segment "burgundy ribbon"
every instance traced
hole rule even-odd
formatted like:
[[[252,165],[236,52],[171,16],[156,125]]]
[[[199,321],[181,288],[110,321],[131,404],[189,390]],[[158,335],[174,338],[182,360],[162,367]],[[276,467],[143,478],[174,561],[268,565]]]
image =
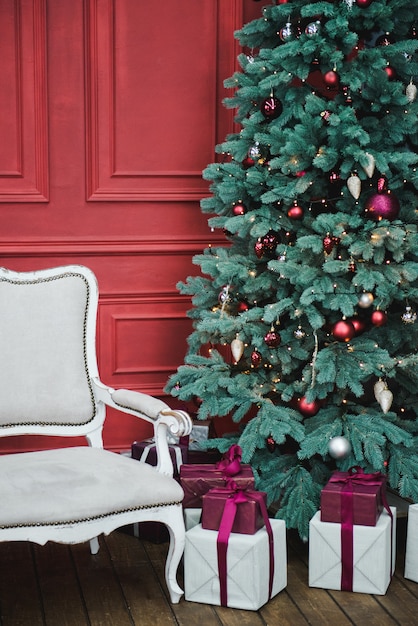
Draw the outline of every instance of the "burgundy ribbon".
[[[260,508],[268,535],[269,545],[269,593],[268,598],[271,599],[274,573],[274,543],[272,530],[265,503],[262,493],[254,491],[247,492],[239,488],[233,480],[228,480],[226,488],[218,488],[210,491],[217,493],[229,494],[226,500],[225,505],[220,524],[217,540],[217,548],[218,568],[220,583],[220,602],[222,606],[227,606],[227,552],[229,539],[234,522],[238,505],[251,500],[255,500]]]
[[[242,450],[240,446],[234,443],[224,455],[221,461],[215,464],[216,469],[221,470],[226,477],[234,476],[241,471],[241,466]]]
[[[386,476],[378,472],[370,474],[365,473],[361,467],[357,466],[349,469],[348,472],[334,472],[329,481],[333,483],[343,483],[341,494],[341,559],[342,563],[341,582],[341,590],[352,591],[353,585],[354,562],[353,541],[353,487],[355,484],[370,485],[381,485],[381,490],[382,502],[391,519],[391,561],[390,572],[391,578],[393,573],[392,568],[392,552],[393,548],[392,543],[393,517],[392,513],[387,501],[385,488],[386,482]]]

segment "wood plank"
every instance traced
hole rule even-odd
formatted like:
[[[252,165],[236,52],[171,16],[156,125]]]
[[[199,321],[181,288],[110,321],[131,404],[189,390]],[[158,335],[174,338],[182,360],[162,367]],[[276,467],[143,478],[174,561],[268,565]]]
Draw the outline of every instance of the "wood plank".
[[[95,555],[91,554],[89,548],[86,544],[76,545],[71,548],[72,556],[74,562],[91,626],[132,626],[132,618],[110,558],[109,552],[104,538],[100,536],[100,551]]]
[[[131,535],[121,532],[114,532],[105,539],[111,558],[134,623],[140,625],[165,626],[176,623],[170,604],[165,594],[165,585],[158,578],[148,558],[141,542]]]
[[[81,594],[75,569],[72,560],[69,546],[55,543],[48,543],[44,546],[35,545],[33,549],[35,563],[44,610],[46,626],[78,626],[89,625],[88,617]]]
[[[40,626],[44,626],[43,612],[38,589],[30,544],[26,542],[12,542],[8,543],[0,543],[0,613],[2,626]]]
[[[264,626],[264,622],[257,612],[203,604],[193,602],[189,602],[183,599],[179,605],[173,605],[172,609],[179,623],[188,626],[192,623],[204,624],[205,626],[218,625],[220,623],[224,626]],[[154,568],[161,580],[163,580],[163,573],[165,560],[168,544],[157,545],[149,542],[143,542]],[[182,567],[179,567],[179,583],[183,585]]]

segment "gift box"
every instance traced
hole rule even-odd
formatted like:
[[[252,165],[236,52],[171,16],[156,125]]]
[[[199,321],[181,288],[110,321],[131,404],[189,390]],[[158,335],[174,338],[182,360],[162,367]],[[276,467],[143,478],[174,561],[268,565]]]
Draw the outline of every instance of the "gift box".
[[[189,445],[188,443],[189,450],[200,450],[200,446],[201,442],[205,441],[210,437],[211,420],[193,420],[193,425],[189,437]]]
[[[232,446],[223,459],[214,465],[208,464],[196,464],[182,465],[180,469],[180,482],[184,492],[184,497],[183,504],[184,508],[202,508],[202,496],[212,488],[224,487],[228,479],[232,477],[239,488],[244,490],[249,489],[254,489],[255,481],[251,466],[245,464],[241,464],[241,448],[238,446]]]
[[[229,538],[227,552],[227,570],[226,574],[227,596],[226,606],[248,610],[257,610],[269,600],[270,577],[272,573],[271,598],[287,586],[286,530],[284,521],[271,519],[273,543],[270,544],[266,528],[262,528],[252,535],[232,533]],[[219,575],[217,548],[218,531],[204,530],[200,524],[187,531],[184,558],[184,575],[185,599],[190,601],[221,606],[221,583]],[[273,564],[273,573],[269,567],[270,557],[270,546],[272,544]]]
[[[210,489],[202,498],[202,517],[201,521],[203,529],[214,530],[219,530],[222,517],[224,513],[227,500],[235,499],[236,507],[234,513],[235,515],[231,531],[235,533],[250,534],[255,534],[264,524],[262,508],[266,511],[267,498],[267,494],[263,492],[249,491],[239,491],[227,487],[219,489]]]
[[[131,457],[142,462],[146,462],[151,465],[156,466],[157,462],[156,446],[153,437],[145,440],[132,442],[131,451]],[[181,465],[188,462],[188,448],[186,444],[180,443],[169,443],[169,450],[173,465],[174,476],[178,477]]]
[[[355,592],[384,595],[389,585],[395,565],[396,551],[396,508],[390,507],[392,518],[385,509],[380,516],[375,526],[354,525],[352,529],[352,563],[343,562],[344,545],[342,539],[343,524],[321,521],[319,510],[310,521],[309,532],[309,586],[327,589],[346,590]],[[351,589],[344,588],[344,570],[348,565],[352,572],[352,584]]]
[[[201,523],[202,509],[192,508],[187,508],[183,510],[185,526],[186,530],[187,531]]]
[[[418,582],[418,504],[413,504],[408,507],[407,533],[406,542],[405,565],[404,574],[405,578]]]
[[[320,505],[321,521],[341,523],[343,518],[342,514],[344,499],[348,491],[352,492],[352,511],[354,524],[371,526],[375,525],[383,509],[383,504],[385,497],[385,488],[386,478],[382,473],[367,474],[360,468],[352,468],[347,472],[334,472],[330,479],[321,492]]]

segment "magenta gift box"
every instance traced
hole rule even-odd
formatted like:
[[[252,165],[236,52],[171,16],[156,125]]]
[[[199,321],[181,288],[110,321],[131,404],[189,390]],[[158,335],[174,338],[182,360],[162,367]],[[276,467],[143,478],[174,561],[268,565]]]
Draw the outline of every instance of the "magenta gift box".
[[[258,493],[262,498],[266,507],[267,499],[266,493],[260,492],[246,491],[245,493],[247,500],[238,504],[237,505],[235,517],[231,532],[245,534],[254,534],[265,525],[259,503],[254,497],[250,497],[252,493]],[[215,489],[207,492],[202,498],[202,528],[210,530],[219,530],[220,525],[225,506],[226,500],[235,494],[228,489],[222,490],[222,492]]]
[[[222,469],[218,469],[216,465],[206,464],[196,464],[192,465],[182,465],[180,469],[180,482],[184,492],[183,508],[202,508],[202,498],[210,489],[214,488],[225,487],[225,482],[227,477]],[[254,476],[251,466],[243,463],[239,472],[231,477],[240,489],[246,490],[247,489],[254,490],[255,484]]]
[[[353,524],[358,525],[371,526],[375,526],[383,509],[383,491],[385,487],[385,477],[382,475],[379,484],[371,484],[379,481],[375,480],[369,484],[353,482],[352,485]],[[321,491],[320,502],[321,514],[319,519],[323,522],[329,522],[342,523],[342,493],[345,487],[348,472],[334,472],[332,478]],[[341,482],[337,481],[341,478]]]

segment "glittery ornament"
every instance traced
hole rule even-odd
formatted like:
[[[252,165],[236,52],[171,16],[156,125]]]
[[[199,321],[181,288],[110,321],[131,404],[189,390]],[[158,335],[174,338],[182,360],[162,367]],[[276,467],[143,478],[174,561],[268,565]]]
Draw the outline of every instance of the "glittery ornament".
[[[391,391],[389,390],[387,386],[384,387],[386,388],[382,390],[378,396],[377,401],[381,408],[384,414],[388,413],[391,407],[393,400],[393,395]]]
[[[390,45],[394,43],[394,38],[389,34],[391,33],[385,33],[376,38],[375,42],[375,46],[386,46]]]
[[[296,339],[300,340],[306,337],[306,333],[301,326],[298,326],[295,330],[293,334]]]
[[[316,21],[308,24],[305,28],[305,34],[309,36],[311,36],[315,35],[319,33],[321,29],[321,25],[320,21]]]
[[[348,266],[348,271],[353,272],[357,271],[356,270],[356,264],[354,260],[355,259],[350,259]]]
[[[351,446],[349,441],[345,437],[341,436],[337,436],[332,438],[331,438],[329,442],[328,449],[330,456],[335,459],[342,459],[346,457],[351,451]]]
[[[260,105],[260,109],[264,117],[269,120],[279,117],[282,111],[282,105],[280,101],[271,94],[269,97],[262,101]]]
[[[286,42],[290,40],[294,37],[294,31],[291,23],[287,22],[285,26],[281,28],[278,32],[280,38],[282,42]]]
[[[369,178],[372,178],[375,170],[375,160],[374,156],[369,153],[365,153],[365,157],[366,156],[368,161],[367,165],[364,165],[363,168],[365,172]]]
[[[324,251],[328,254],[332,254],[331,253],[335,246],[339,244],[341,240],[337,237],[331,236],[328,234],[323,238],[323,247]]]
[[[238,334],[235,339],[232,340],[231,345],[231,350],[235,363],[237,363],[241,358],[244,352],[244,345],[243,341],[239,339]]]
[[[347,186],[351,194],[356,200],[360,197],[361,189],[361,181],[358,175],[354,173],[347,179]]]
[[[414,324],[417,318],[417,316],[416,312],[412,310],[411,306],[407,306],[404,313],[403,313],[401,317],[402,321],[406,324]]]
[[[279,346],[281,342],[281,338],[279,333],[273,328],[275,327],[271,327],[270,331],[265,334],[264,340],[266,344],[269,348],[274,348]]]
[[[365,212],[367,216],[377,221],[384,219],[391,221],[398,217],[400,210],[399,200],[394,193],[385,192],[383,193],[376,193],[369,197],[365,205]]]
[[[410,82],[407,86],[406,89],[406,95],[409,103],[411,103],[415,101],[417,94],[417,89],[416,85],[412,82],[412,78]]]
[[[376,399],[377,402],[379,398],[381,393],[386,387],[386,383],[381,379],[379,379],[374,385],[373,389],[374,391],[374,395]]]
[[[261,238],[260,237],[255,244],[254,247],[255,253],[257,257],[257,258],[261,259],[263,257],[264,253],[264,245],[262,242]]]
[[[257,349],[256,350],[255,348],[251,354],[251,358],[250,356],[252,366],[254,367],[258,367],[261,363],[262,361],[262,357],[260,353]]]

